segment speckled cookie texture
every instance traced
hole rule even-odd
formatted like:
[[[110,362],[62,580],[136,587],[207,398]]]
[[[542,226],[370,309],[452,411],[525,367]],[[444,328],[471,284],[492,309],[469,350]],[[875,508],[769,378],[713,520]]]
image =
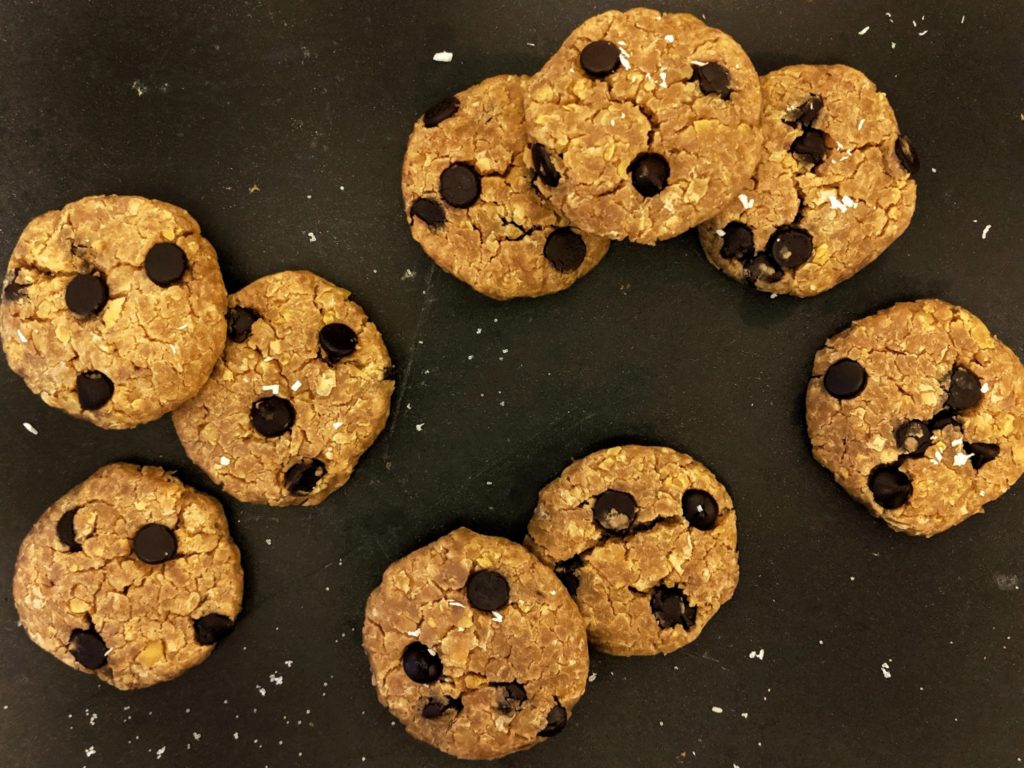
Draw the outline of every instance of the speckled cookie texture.
[[[736,280],[748,282],[761,291],[807,297],[826,291],[869,265],[906,230],[916,207],[916,184],[912,177],[920,162],[908,139],[902,135],[887,97],[861,72],[844,65],[799,65],[782,68],[762,77],[763,112],[761,128],[763,143],[761,160],[754,174],[725,208],[698,229],[708,261]]]
[[[380,332],[346,291],[308,271],[290,271],[265,276],[229,297],[228,343],[207,384],[194,399],[173,414],[174,425],[188,456],[225,490],[240,501],[280,506],[317,504],[346,483],[363,453],[371,446],[386,424],[394,385],[390,358]]]
[[[561,475],[542,490],[527,532],[526,546],[559,575],[575,598],[586,623],[591,643],[602,652],[625,656],[670,653],[695,640],[711,618],[733,594],[739,578],[736,516],[729,493],[708,469],[689,456],[665,447],[626,445],[600,450],[572,463]]]
[[[390,565],[367,603],[362,637],[379,699],[413,736],[460,759],[493,759],[530,747],[562,731],[586,686],[589,662],[585,627],[579,612],[558,578],[519,544],[460,528]]]
[[[91,196],[37,217],[27,226],[15,246],[6,273],[0,305],[0,334],[10,367],[48,404],[108,429],[128,428],[156,419],[192,397],[205,382],[224,346],[226,293],[214,248],[200,233],[199,225],[187,212],[168,203],[131,196]]]
[[[527,164],[523,104],[525,76],[495,76],[433,106],[415,123],[403,164],[403,193],[408,221],[415,239],[438,265],[482,294],[498,299],[539,296],[564,290],[596,266],[608,250],[608,241],[574,228],[545,203],[533,185],[533,174]]]
[[[755,168],[760,150],[759,130],[761,95],[756,72],[742,48],[731,37],[687,14],[638,9],[625,12],[609,11],[580,24],[527,87],[526,123],[537,187],[554,207],[580,228],[611,238],[650,243],[676,236],[712,216],[734,199]]]
[[[12,590],[21,625],[36,644],[66,664],[122,690],[139,689],[172,679],[207,659],[217,642],[230,631],[242,605],[243,576],[238,549],[233,543],[219,502],[190,488],[160,468],[113,463],[102,468],[55,502],[38,520],[20,546]]]
[[[849,493],[895,530],[924,537],[939,533],[980,512],[1012,486],[1024,471],[1024,368],[1012,350],[995,338],[977,317],[962,308],[933,298],[899,304],[858,321],[828,341],[815,357],[806,396],[807,425],[814,455]]]

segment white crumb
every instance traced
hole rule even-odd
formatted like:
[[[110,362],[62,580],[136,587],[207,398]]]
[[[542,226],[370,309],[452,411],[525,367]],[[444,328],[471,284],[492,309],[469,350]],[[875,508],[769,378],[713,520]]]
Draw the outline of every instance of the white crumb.
[[[22,426],[32,435],[39,435],[38,431],[31,423],[27,422],[23,422]]]
[[[864,35],[869,31],[870,27],[871,26],[866,26],[858,32],[858,35]]]
[[[619,53],[619,60],[624,70],[629,71],[631,68],[630,55],[623,46],[625,45],[624,41],[618,41]]]
[[[889,679],[892,677],[890,669],[889,662],[883,662],[881,665],[881,671],[885,679]]]
[[[723,713],[723,709],[721,707],[717,706],[712,706],[710,710],[714,713],[719,714]]]
[[[450,63],[453,59],[453,53],[449,51],[438,51],[433,56],[433,60],[436,62]]]
[[[496,611],[492,611],[492,616],[494,621],[498,623],[503,623],[503,615]]]
[[[765,654],[763,647],[757,651],[753,651],[749,652],[749,658],[753,659],[764,660],[764,652]]]
[[[753,207],[755,203],[754,199],[749,198],[744,194],[741,193],[738,197],[738,199],[742,204],[744,209],[747,210]]]
[[[588,682],[592,683],[596,680],[597,676],[597,672],[593,672],[589,675],[588,680]]]
[[[918,32],[918,36],[923,36],[927,34],[928,32],[927,28],[919,33]]]
[[[452,600],[448,600],[448,605],[451,606],[456,607],[465,608],[465,605],[460,602]]]
[[[292,383],[291,387],[290,387],[293,392],[296,391],[301,388],[302,383],[300,380],[296,380],[296,381]]]
[[[665,42],[672,43],[676,42],[675,41],[675,37],[671,34],[667,34],[664,38]]]
[[[17,337],[19,341],[23,344],[27,343],[27,339],[19,328],[16,333],[17,333]]]
[[[986,239],[988,234],[992,227],[992,225],[990,224],[984,227],[981,237],[983,240]]]
[[[862,129],[865,122],[865,118],[861,118],[858,123],[857,127],[858,131]]]
[[[278,395],[280,389],[278,384],[274,384],[272,385],[265,385],[261,387],[262,390],[272,392],[273,395]]]
[[[956,467],[963,466],[967,464],[974,455],[973,453],[967,453],[959,452],[954,455],[953,464]]]
[[[709,62],[698,60],[691,60],[690,65],[696,67],[702,67],[706,66]]]
[[[420,423],[415,425],[415,428],[417,432],[422,432],[425,425],[425,423]]]
[[[401,280],[408,280],[414,278],[416,274],[415,270],[410,269],[406,269],[401,278]]]
[[[313,243],[317,241],[316,235],[311,231],[307,233],[307,235],[310,243]]]
[[[221,456],[219,461],[222,466],[229,466],[231,462],[229,458],[226,456]]]
[[[201,738],[202,734],[199,732],[193,732],[192,735],[194,740],[199,741]]]
[[[727,235],[724,229],[719,229],[717,230],[716,231],[716,235],[723,238]]]

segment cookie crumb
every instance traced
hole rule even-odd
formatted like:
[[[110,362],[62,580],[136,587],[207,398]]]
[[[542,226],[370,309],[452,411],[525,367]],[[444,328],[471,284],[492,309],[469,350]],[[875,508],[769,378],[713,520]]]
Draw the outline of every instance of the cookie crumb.
[[[314,243],[318,241],[315,234],[311,231],[307,233],[307,235],[310,243]]]
[[[981,237],[983,240],[986,239],[988,234],[992,227],[992,225],[988,224],[983,229]]]
[[[892,677],[890,669],[889,662],[883,662],[881,665],[881,671],[885,679],[889,679]]]
[[[858,32],[858,35],[864,36],[870,29],[870,26],[866,26]]]
[[[453,59],[453,53],[449,51],[438,51],[433,56],[433,60],[436,62],[450,63]]]
[[[721,707],[717,706],[711,706],[711,711],[716,714],[721,714],[723,713],[723,709]]]
[[[27,422],[23,422],[22,426],[32,435],[37,435],[39,434],[37,430],[31,423]]]

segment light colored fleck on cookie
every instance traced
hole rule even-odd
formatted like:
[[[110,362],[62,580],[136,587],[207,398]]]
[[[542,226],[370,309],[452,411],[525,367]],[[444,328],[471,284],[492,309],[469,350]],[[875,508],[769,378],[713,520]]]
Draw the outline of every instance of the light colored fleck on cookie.
[[[865,122],[865,118],[861,118],[858,123],[857,127],[858,131],[862,129]]]
[[[709,63],[708,62],[699,60],[693,60],[690,62],[691,66],[701,67],[705,66]]]
[[[414,638],[419,638],[421,631],[419,627],[414,630],[406,632],[407,635]]]
[[[721,707],[717,706],[712,706],[710,710],[714,713],[719,714],[723,713],[723,709]]]
[[[257,685],[256,688],[260,695],[260,696],[265,697],[266,695],[266,690],[264,687]]]
[[[272,673],[269,677],[270,682],[274,683],[274,684],[279,686],[283,684],[284,680],[283,676],[276,673]]]
[[[199,732],[193,732],[192,735],[194,740],[199,741],[201,738],[202,734]]]
[[[718,229],[717,231],[716,229],[716,234],[720,237],[725,237],[726,233],[724,229]]]
[[[988,234],[992,227],[992,226],[993,225],[989,224],[984,227],[984,228],[981,236],[983,240],[986,239]]]
[[[665,35],[664,40],[669,43],[674,43],[675,39],[674,35],[670,34],[666,34],[668,35]]]
[[[741,193],[737,198],[742,205],[745,210],[748,210],[753,207],[755,203],[754,199],[747,197],[746,195]]]
[[[261,391],[270,391],[274,396],[278,395],[280,390],[279,385],[274,384],[272,385],[265,385],[261,387]]]
[[[891,44],[891,48],[894,49],[895,49],[896,45],[895,41],[892,41]]]
[[[19,328],[16,333],[17,333],[17,337],[19,341],[23,344],[27,343],[27,339]]]
[[[342,426],[342,422],[340,421],[334,421],[332,425],[334,429],[338,429]]]
[[[983,394],[987,394],[991,389],[991,388],[988,382],[984,382],[980,388],[980,390]]]
[[[231,462],[229,458],[226,456],[222,455],[219,460],[220,464],[223,466],[229,466]]]
[[[632,68],[629,59],[630,55],[625,48],[625,41],[619,40],[617,42],[619,50],[619,60],[624,70],[628,71]]]
[[[925,36],[928,32],[928,30],[926,29],[918,33],[918,36]]]
[[[456,607],[465,608],[465,605],[458,601],[452,600],[448,600],[448,605],[451,606]]]
[[[832,195],[829,200],[832,209],[836,209],[843,213],[844,213],[851,208],[855,208],[859,205],[855,200],[846,195],[841,198],[838,198],[834,195]]]
[[[498,623],[502,623],[504,619],[503,615],[497,611],[492,611],[492,616],[494,621]]]
[[[883,662],[881,665],[881,671],[885,679],[889,679],[893,676],[891,674],[889,662]]]
[[[296,391],[301,388],[302,384],[301,380],[296,380],[296,381],[292,383],[291,387],[290,387],[293,392]]]
[[[27,422],[23,422],[22,426],[32,435],[37,435],[39,434],[37,430],[31,423]]]
[[[864,35],[870,30],[870,26],[866,26],[858,32],[858,35]]]
[[[160,746],[155,752],[156,757],[158,760],[161,759],[166,750],[166,746]]]
[[[954,455],[953,464],[956,467],[962,466],[967,464],[974,455],[973,453],[967,453],[959,452]]]
[[[438,51],[433,56],[433,60],[436,62],[450,63],[453,59],[453,53],[449,51]]]

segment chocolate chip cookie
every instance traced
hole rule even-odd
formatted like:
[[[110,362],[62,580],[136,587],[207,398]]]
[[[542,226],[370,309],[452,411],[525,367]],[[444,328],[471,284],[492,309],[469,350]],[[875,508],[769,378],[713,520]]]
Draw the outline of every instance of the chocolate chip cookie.
[[[602,652],[625,656],[670,653],[695,640],[718,609],[733,596],[739,575],[735,510],[728,492],[708,469],[688,455],[663,447],[628,445],[598,451],[574,462],[541,491],[525,542],[527,547],[558,574],[575,599],[585,620],[591,643]]]
[[[403,164],[403,196],[413,236],[438,265],[482,294],[498,299],[538,296],[564,290],[596,266],[608,249],[608,240],[580,231],[550,209],[533,186],[533,174],[528,167],[523,107],[525,76],[495,76],[433,106],[415,123]]]
[[[362,641],[369,659],[372,679],[380,700],[413,736],[449,754],[466,759],[493,759],[530,747],[561,732],[585,689],[588,670],[586,631],[579,612],[560,581],[519,544],[460,528],[390,565],[367,602]]]
[[[863,73],[843,65],[797,65],[780,69],[761,77],[763,147],[759,166],[738,195],[698,230],[708,261],[734,279],[748,282],[761,291],[805,297],[826,291],[869,265],[905,231],[915,210],[916,184],[912,177],[920,162],[907,137],[902,135],[888,100]]]
[[[360,457],[376,439],[387,421],[394,384],[390,358],[379,331],[345,290],[307,271],[290,271],[265,276],[229,297],[228,343],[208,382],[194,399],[173,414],[174,426],[189,457],[226,491],[241,501],[281,506],[318,504],[347,481]]]
[[[126,429],[156,419],[192,397],[205,382],[224,346],[226,293],[214,248],[200,233],[199,225],[187,212],[168,203],[131,196],[91,196],[35,218],[21,234],[9,262],[0,299],[0,336],[10,366],[47,404],[108,429]]]
[[[231,630],[242,604],[243,576],[238,550],[232,540],[219,502],[190,488],[160,468],[119,463],[105,466],[60,498],[37,521],[19,548],[12,590],[21,625],[36,644],[66,664],[122,690],[143,688],[174,678],[207,659],[217,642]]]
[[[984,505],[1005,493],[1024,472],[1024,368],[1012,350],[995,338],[977,317],[962,308],[933,298],[899,304],[858,321],[828,341],[815,357],[806,397],[807,426],[815,457],[851,495],[898,532],[927,536],[939,533],[984,510]]]
[[[617,240],[626,239],[648,244],[680,234],[723,209],[749,179],[758,161],[761,95],[756,72],[744,51],[731,37],[690,15],[639,8],[625,12],[609,11],[587,20],[576,29],[528,85],[525,111],[531,163],[537,186],[554,208],[582,229]]]

